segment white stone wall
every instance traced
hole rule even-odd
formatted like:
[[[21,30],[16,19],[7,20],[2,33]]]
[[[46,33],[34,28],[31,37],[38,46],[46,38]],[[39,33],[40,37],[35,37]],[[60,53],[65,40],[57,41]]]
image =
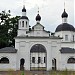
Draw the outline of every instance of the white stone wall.
[[[39,40],[38,38],[29,38],[29,39],[28,38],[23,38],[22,39],[20,38],[20,39],[15,39],[16,46],[15,47],[16,49],[18,49],[18,52],[17,52],[17,61],[19,62],[17,63],[17,68],[19,70],[20,69],[20,59],[23,58],[25,59],[25,68],[26,70],[30,70],[30,49],[31,49],[31,47],[36,44],[42,44],[46,48],[46,51],[47,51],[47,70],[49,70],[52,69],[52,50],[54,51],[55,49],[54,55],[58,61],[59,60],[58,57],[60,56],[58,54],[59,53],[59,50],[62,47],[60,46],[60,42],[61,40],[60,39],[46,39],[46,38],[40,38]],[[52,49],[52,45],[54,44],[55,47]],[[55,44],[54,43],[55,42]],[[57,44],[59,44],[57,45]],[[58,62],[57,63],[58,64]],[[53,43],[52,43],[53,42]],[[58,53],[57,52],[58,52]]]
[[[35,36],[38,37],[36,36],[41,37],[43,36],[44,37],[49,37],[49,33],[46,32],[41,30],[39,31],[35,30],[37,31],[33,31],[29,33],[28,32],[28,36]]]
[[[74,36],[74,40],[75,38],[75,32],[71,31],[62,31],[58,32],[55,32],[55,36],[58,36],[64,38],[60,41],[63,42],[73,42],[73,34]],[[68,40],[65,40],[65,35],[68,35]]]
[[[70,53],[63,53],[65,54],[61,54],[61,58],[59,70],[67,70],[65,69],[70,70],[75,70],[75,64],[71,63],[67,63],[68,59],[71,57],[75,58],[75,54],[70,54],[72,53],[68,54]]]
[[[7,71],[12,70],[16,70],[16,61],[17,63],[16,58],[16,53],[0,53],[0,59],[4,57],[8,58],[9,60],[9,64],[5,64],[4,62],[4,64],[0,63],[0,71]]]

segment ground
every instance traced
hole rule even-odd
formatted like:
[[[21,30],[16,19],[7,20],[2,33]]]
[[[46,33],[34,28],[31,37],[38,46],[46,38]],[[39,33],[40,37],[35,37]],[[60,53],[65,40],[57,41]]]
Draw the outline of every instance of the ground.
[[[75,75],[75,72],[71,71],[61,71],[63,72],[59,71],[48,71],[50,72],[44,71],[6,71],[8,72],[4,71],[0,71],[0,75],[71,75]],[[23,74],[23,73],[24,73],[25,74]]]

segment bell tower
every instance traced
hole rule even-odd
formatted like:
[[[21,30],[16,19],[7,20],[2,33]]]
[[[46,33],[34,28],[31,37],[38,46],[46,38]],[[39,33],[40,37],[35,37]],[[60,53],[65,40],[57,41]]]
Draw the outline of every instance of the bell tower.
[[[28,30],[29,32],[29,20],[27,16],[26,15],[26,9],[24,4],[22,11],[22,15],[20,19],[19,18],[18,27],[18,35],[16,36],[26,36],[28,34],[26,34]]]

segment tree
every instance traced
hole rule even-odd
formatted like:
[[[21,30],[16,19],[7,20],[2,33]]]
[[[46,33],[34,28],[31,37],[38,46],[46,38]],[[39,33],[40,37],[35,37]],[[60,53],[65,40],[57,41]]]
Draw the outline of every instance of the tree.
[[[9,30],[10,41],[13,42],[9,44],[12,45],[14,46],[15,44],[14,36],[15,38],[17,35],[18,23],[18,19],[19,21],[20,16],[17,16],[10,19],[11,28]]]
[[[0,20],[1,18],[0,23],[0,48],[2,48],[8,46],[14,46],[14,37],[18,36],[17,35],[18,24],[18,20],[20,17],[21,16],[12,17],[11,19],[10,9],[8,12],[4,11],[3,10],[0,14]]]

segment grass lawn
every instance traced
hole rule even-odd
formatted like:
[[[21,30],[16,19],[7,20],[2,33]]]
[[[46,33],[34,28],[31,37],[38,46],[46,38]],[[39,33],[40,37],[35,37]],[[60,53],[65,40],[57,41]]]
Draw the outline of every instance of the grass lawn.
[[[73,71],[47,71],[49,72],[45,71],[6,71],[8,72],[4,71],[0,71],[0,75],[35,75],[33,74],[42,75],[75,75],[75,72]]]
[[[51,71],[50,70],[49,75],[75,75],[75,72],[73,71]]]

